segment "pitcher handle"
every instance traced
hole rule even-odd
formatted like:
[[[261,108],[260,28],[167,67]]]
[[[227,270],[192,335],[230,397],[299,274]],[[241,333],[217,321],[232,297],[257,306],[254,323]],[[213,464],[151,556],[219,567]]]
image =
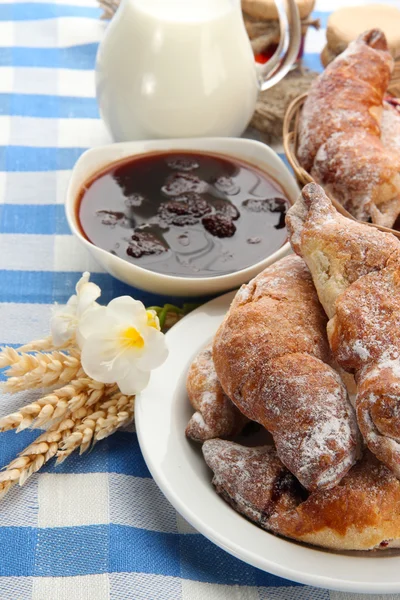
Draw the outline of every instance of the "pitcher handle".
[[[280,28],[280,37],[278,46],[272,57],[262,66],[258,66],[261,79],[260,91],[265,91],[280,81],[289,71],[296,61],[299,54],[301,43],[301,24],[297,5],[295,0],[286,0],[286,9],[285,6],[285,0],[275,0],[278,13]]]

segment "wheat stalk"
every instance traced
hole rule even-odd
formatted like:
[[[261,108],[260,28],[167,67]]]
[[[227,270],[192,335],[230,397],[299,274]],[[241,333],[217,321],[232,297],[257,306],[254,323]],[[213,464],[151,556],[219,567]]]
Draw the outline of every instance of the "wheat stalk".
[[[37,438],[37,439],[18,455],[19,457],[10,462],[8,466],[0,474],[0,499],[9,491],[11,487],[18,483],[21,487],[30,476],[36,472],[49,460],[57,453],[60,442],[68,429],[62,429],[59,425],[50,429]],[[74,426],[74,421],[71,420],[68,424],[64,421],[63,428],[67,425]]]
[[[20,353],[11,348],[5,348],[0,355],[0,368],[9,367],[6,372],[7,380],[2,386],[3,390],[7,392],[13,393],[29,389],[36,389],[42,387],[50,387],[59,383],[64,383],[83,376],[84,374],[80,361],[80,356],[77,351],[71,350],[68,354],[57,351],[46,353],[39,352],[34,355],[28,354],[24,352]]]
[[[17,351],[14,349],[10,347],[5,347],[1,350],[0,355],[0,368],[4,368],[14,364],[18,361],[20,357]]]
[[[52,420],[58,420],[64,417],[69,412],[73,412],[85,405],[90,407],[101,399],[115,392],[118,387],[114,384],[110,385],[101,383],[87,377],[81,377],[50,393],[21,408],[16,412],[10,414],[0,418],[0,432],[16,428],[18,432],[28,428],[37,428],[45,426]]]
[[[48,336],[48,337],[41,339],[33,341],[18,348],[18,352],[29,352],[48,351],[56,349],[53,343],[52,336]],[[56,348],[61,350],[61,347]]]
[[[73,430],[80,422],[80,418],[87,413],[80,408],[76,413],[65,419],[60,423],[55,424],[40,436],[31,444],[21,452],[17,458],[10,462],[8,466],[0,473],[0,498],[4,496],[10,489],[14,485],[18,483],[21,486],[36,472],[46,463],[57,454],[60,445],[64,438],[68,438]]]
[[[114,433],[116,429],[127,424],[133,419],[134,407],[134,397],[124,395],[119,392],[114,392],[106,402],[98,402],[92,406],[82,406],[66,415],[64,419],[55,423],[19,454],[0,474],[0,499],[17,483],[21,486],[36,472],[53,457],[57,457],[57,464],[61,463],[75,450],[79,448],[81,454],[86,451],[96,442]]]
[[[101,409],[108,411],[104,419],[99,419],[96,424],[95,435],[96,442],[112,434],[120,427],[125,426],[133,420],[135,397],[133,396],[127,396],[119,392],[111,396],[110,400],[101,405]]]
[[[106,402],[100,402],[93,406],[91,411],[75,426],[68,437],[65,437],[57,454],[57,464],[64,461],[73,451],[79,448],[81,454],[90,448],[90,446],[113,433],[120,427],[126,425],[132,421],[134,412],[134,396],[126,396],[119,392],[115,392]]]

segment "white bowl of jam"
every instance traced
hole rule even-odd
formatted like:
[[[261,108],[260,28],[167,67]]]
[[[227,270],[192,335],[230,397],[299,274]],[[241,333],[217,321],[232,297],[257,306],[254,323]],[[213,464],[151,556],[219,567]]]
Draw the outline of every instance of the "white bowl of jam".
[[[238,138],[202,138],[193,139],[129,142],[114,144],[89,150],[80,157],[73,170],[67,193],[66,212],[71,230],[110,274],[132,286],[156,293],[168,295],[197,296],[219,293],[237,287],[289,252],[285,223],[286,210],[296,200],[299,190],[287,167],[274,151],[258,141]]]

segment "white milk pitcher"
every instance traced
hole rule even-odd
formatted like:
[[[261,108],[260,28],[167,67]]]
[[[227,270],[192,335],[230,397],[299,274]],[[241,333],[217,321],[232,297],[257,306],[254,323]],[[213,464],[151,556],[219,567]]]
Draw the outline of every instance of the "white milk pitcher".
[[[166,138],[217,136],[240,136],[248,124],[254,111],[258,92],[270,87],[283,78],[297,58],[301,38],[299,17],[295,0],[287,0],[288,15],[283,0],[276,0],[281,30],[280,44],[274,55],[264,66],[256,65],[250,43],[245,29],[239,0],[123,0],[106,33],[97,55],[96,76],[97,97],[101,115],[115,140],[120,141]]]

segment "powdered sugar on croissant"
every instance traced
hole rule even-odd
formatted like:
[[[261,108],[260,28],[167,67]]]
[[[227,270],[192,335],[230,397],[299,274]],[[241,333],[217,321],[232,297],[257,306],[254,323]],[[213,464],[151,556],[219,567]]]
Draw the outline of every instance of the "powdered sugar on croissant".
[[[229,437],[239,433],[248,420],[240,412],[224,392],[217,378],[212,357],[212,344],[210,344],[196,356],[190,367],[187,378],[187,390],[190,402],[196,411],[192,416],[186,429],[186,434],[189,438],[199,442],[218,437]]]
[[[400,156],[387,132],[387,119],[395,115],[387,114],[385,118],[385,136],[381,138],[381,122],[384,98],[389,82],[393,65],[384,34],[378,30],[372,30],[363,34],[332,62],[313,84],[304,105],[300,121],[298,156],[301,164],[328,193],[342,204],[356,218],[391,227],[400,212]]]
[[[400,242],[391,234],[383,233],[372,227],[348,219],[338,213],[321,187],[315,184],[308,184],[303,189],[295,205],[289,209],[286,219],[286,224],[288,229],[293,250],[304,259],[311,273],[320,301],[330,319],[336,312],[336,300],[340,294],[361,277],[369,273],[383,268],[392,254],[400,250]]]
[[[247,417],[262,424],[273,436],[279,458],[307,489],[327,488],[336,485],[356,460],[358,435],[355,416],[347,398],[346,390],[339,376],[329,364],[331,357],[325,331],[327,321],[318,299],[309,273],[303,261],[295,256],[289,256],[268,268],[238,292],[227,315],[214,340],[213,354],[216,371],[224,391]]]
[[[206,442],[203,447],[204,458],[214,474],[213,482],[217,491],[233,508],[264,528],[284,536],[323,547],[341,550],[365,550],[380,548],[398,547],[400,540],[400,483],[386,467],[377,461],[368,451],[361,461],[355,465],[335,488],[327,490],[319,490],[308,495],[282,463],[272,447],[247,448],[231,442],[215,439]]]
[[[334,356],[341,367],[356,376],[358,391],[356,401],[358,422],[365,441],[373,453],[400,478],[400,243],[393,235],[383,233],[374,228],[350,220],[338,214],[321,188],[313,183],[303,189],[302,196],[288,212],[287,223],[294,250],[304,258],[312,274],[317,291],[327,313],[331,318],[328,324],[328,335]]]
[[[268,529],[271,516],[293,509],[308,495],[292,474],[287,470],[278,457],[275,449],[271,446],[266,446],[250,448],[231,442],[218,439],[213,439],[204,443],[202,450],[206,463],[214,472],[213,483],[218,493],[237,510],[259,525]]]

